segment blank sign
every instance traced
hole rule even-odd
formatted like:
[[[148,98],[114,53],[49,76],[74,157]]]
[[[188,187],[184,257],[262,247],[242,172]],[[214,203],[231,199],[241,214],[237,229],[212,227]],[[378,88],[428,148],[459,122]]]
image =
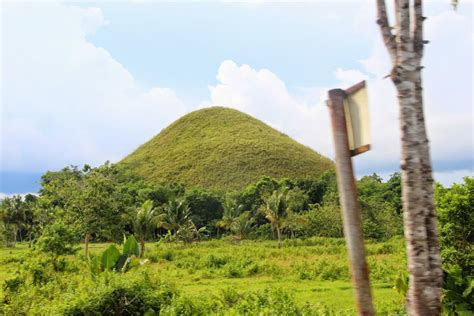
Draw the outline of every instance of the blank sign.
[[[352,156],[354,156],[367,151],[370,149],[370,134],[368,102],[368,96],[365,81],[363,81],[345,90],[347,95],[344,101],[344,109],[348,134],[349,148]]]

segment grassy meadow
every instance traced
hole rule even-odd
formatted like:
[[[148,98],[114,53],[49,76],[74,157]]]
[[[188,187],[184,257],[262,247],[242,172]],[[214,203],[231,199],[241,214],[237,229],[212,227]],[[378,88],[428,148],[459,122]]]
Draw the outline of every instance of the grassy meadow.
[[[146,258],[150,261],[143,266],[136,267],[124,274],[123,278],[144,272],[161,283],[169,285],[173,290],[173,298],[162,309],[171,315],[183,312],[183,303],[186,307],[184,314],[240,314],[245,313],[246,300],[253,296],[264,297],[270,301],[265,304],[289,304],[301,309],[304,314],[335,314],[346,315],[355,313],[354,302],[346,251],[343,238],[315,238],[286,240],[282,249],[278,249],[275,241],[242,241],[237,243],[227,239],[198,242],[187,245],[180,243],[146,243]],[[394,288],[395,280],[406,264],[402,239],[397,238],[384,242],[367,242],[367,249],[375,306],[380,314],[398,314],[403,304],[403,298]],[[53,311],[41,304],[63,304],[69,295],[75,295],[74,282],[84,284],[94,279],[87,266],[87,261],[80,250],[76,255],[66,257],[69,267],[62,273],[61,284],[50,285],[46,282],[42,291],[58,291],[58,297],[51,299],[47,293],[36,293],[34,303],[39,306],[27,306],[30,312],[40,314]],[[17,269],[32,255],[26,244],[20,244],[14,249],[1,248],[0,281],[14,277]],[[99,256],[108,247],[108,243],[93,243],[90,247],[92,257]],[[277,310],[283,314],[293,314],[292,310],[279,306]],[[274,314],[271,309],[260,309],[261,314]],[[250,303],[248,313],[257,312]],[[275,302],[270,302],[276,294]],[[76,292],[82,292],[79,286]]]

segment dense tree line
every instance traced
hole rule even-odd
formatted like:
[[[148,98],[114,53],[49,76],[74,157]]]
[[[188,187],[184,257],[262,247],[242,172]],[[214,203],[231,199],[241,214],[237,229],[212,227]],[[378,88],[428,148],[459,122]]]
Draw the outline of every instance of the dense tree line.
[[[186,243],[203,238],[217,238],[229,234],[233,240],[250,239],[277,239],[280,245],[283,238],[318,236],[327,237],[343,237],[343,231],[334,172],[327,172],[317,179],[274,179],[267,176],[237,192],[213,192],[198,188],[187,188],[181,184],[171,183],[154,184],[127,175],[115,165],[107,163],[94,169],[86,164],[82,169],[72,166],[56,172],[47,172],[42,177],[39,195],[15,196],[3,199],[0,204],[1,234],[4,244],[9,247],[14,247],[17,241],[32,241],[38,238],[47,227],[57,222],[62,222],[74,231],[77,243],[82,240],[86,245],[86,256],[89,241],[120,241],[124,234],[135,234],[141,245],[143,253],[145,241],[162,239]],[[361,178],[357,183],[362,211],[365,238],[382,240],[403,234],[400,173],[395,173],[386,182],[375,174]],[[448,245],[442,249],[463,266],[472,265],[472,258],[459,255],[456,249],[466,249],[472,242],[471,226],[461,225],[472,220],[472,179],[466,178],[466,183],[446,188],[437,183],[436,192],[442,243]]]
[[[237,192],[217,193],[198,188],[187,188],[179,184],[171,183],[153,184],[127,175],[115,165],[106,163],[96,168],[85,165],[82,169],[72,166],[56,172],[48,172],[43,175],[38,196],[29,194],[24,197],[14,196],[1,201],[1,226],[3,242],[10,247],[14,247],[16,241],[33,240],[39,237],[46,227],[59,221],[71,227],[76,233],[76,240],[85,242],[87,255],[89,241],[119,241],[124,234],[134,233],[144,246],[144,241],[164,238],[187,242],[204,237],[218,237],[230,233],[235,239],[256,238],[276,238],[317,236],[342,237],[342,225],[339,210],[335,174],[329,171],[318,179],[276,179],[265,177]],[[376,175],[364,177],[358,183],[364,216],[364,226],[367,238],[382,239],[401,234],[400,174],[395,174],[386,182]]]

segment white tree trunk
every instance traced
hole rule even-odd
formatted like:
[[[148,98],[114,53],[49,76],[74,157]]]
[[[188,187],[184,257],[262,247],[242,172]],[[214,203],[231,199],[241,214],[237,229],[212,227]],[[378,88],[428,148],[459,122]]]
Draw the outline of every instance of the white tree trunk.
[[[442,274],[433,195],[433,182],[429,144],[426,131],[423,108],[421,69],[421,61],[423,53],[422,22],[422,0],[415,0],[413,4],[413,17],[410,16],[410,2],[406,0],[395,0],[396,24],[396,35],[392,35],[388,22],[384,0],[377,0],[378,12],[378,20],[386,46],[392,58],[393,66],[391,77],[397,89],[400,109],[402,188],[403,196],[404,220],[404,227],[407,250],[410,285],[407,299],[409,315],[439,315],[441,311],[441,296]]]

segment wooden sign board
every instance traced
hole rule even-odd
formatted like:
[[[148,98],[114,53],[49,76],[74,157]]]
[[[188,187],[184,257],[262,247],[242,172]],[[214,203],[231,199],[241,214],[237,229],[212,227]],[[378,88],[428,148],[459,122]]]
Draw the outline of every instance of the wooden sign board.
[[[348,136],[349,147],[351,156],[355,156],[364,152],[370,150],[370,126],[368,104],[368,96],[365,81],[363,81],[345,90],[346,96],[344,99],[344,110]]]

